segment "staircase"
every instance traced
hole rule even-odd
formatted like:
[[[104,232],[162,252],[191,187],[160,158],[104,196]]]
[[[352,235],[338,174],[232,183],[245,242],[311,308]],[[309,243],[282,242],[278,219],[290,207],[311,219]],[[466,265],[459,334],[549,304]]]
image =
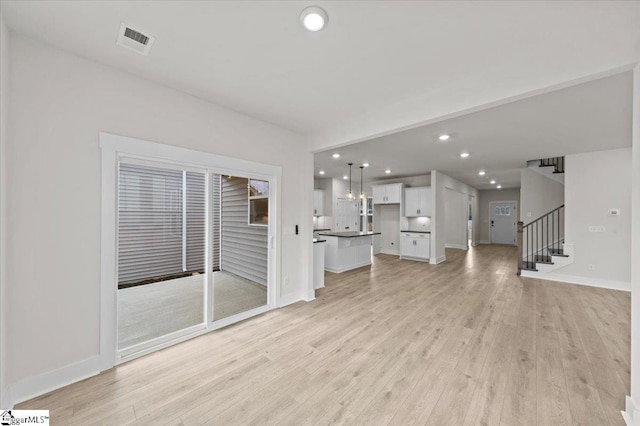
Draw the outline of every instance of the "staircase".
[[[565,245],[564,238],[564,204],[525,225],[521,220],[517,223],[518,259],[518,271],[517,275],[521,275],[522,271],[549,272],[568,263],[566,259],[572,255]]]
[[[547,273],[563,267],[573,262],[573,244],[565,244],[564,209],[564,204],[526,224],[521,221],[517,223],[518,261],[518,270],[517,275],[536,276],[542,273]],[[562,156],[529,161],[526,166],[531,170],[564,184],[565,162]]]
[[[564,157],[551,157],[553,158],[548,158],[537,160],[539,163],[539,167],[554,167],[553,173],[557,174],[564,173]]]

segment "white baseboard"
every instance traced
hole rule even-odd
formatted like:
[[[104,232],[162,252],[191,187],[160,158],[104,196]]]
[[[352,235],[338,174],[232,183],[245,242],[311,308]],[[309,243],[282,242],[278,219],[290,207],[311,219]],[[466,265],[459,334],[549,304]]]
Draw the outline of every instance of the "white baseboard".
[[[622,416],[627,426],[640,426],[640,410],[634,403],[630,396],[626,396],[625,401],[625,411],[621,411]]]
[[[458,249],[465,250],[469,249],[467,245],[453,244],[445,244],[445,248]]]
[[[301,301],[305,300],[306,299],[297,294],[291,294],[289,295],[282,296],[278,299],[277,303],[277,307],[279,308]]]
[[[545,273],[523,270],[520,275],[524,277],[568,283],[615,290],[626,291],[631,291],[631,283],[627,282],[594,278],[569,275],[553,273],[554,272]]]
[[[335,268],[329,267],[325,265],[325,270],[334,273],[340,273],[367,266],[371,265],[371,260],[367,260],[367,261],[341,268]]]
[[[438,264],[444,262],[446,259],[446,257],[447,256],[443,255],[439,257],[431,257],[429,261],[430,264]]]
[[[383,249],[382,250],[381,248],[380,253],[384,254],[395,255],[399,255],[399,250]]]
[[[2,390],[2,395],[0,399],[0,409],[13,409],[13,405],[11,401],[11,397],[10,388],[6,388]]]
[[[489,240],[477,240],[475,245],[486,245],[491,244]]]
[[[10,408],[17,404],[87,378],[96,375],[100,373],[101,360],[99,356],[94,356],[86,360],[28,378],[9,387],[10,407],[2,407],[5,408]]]

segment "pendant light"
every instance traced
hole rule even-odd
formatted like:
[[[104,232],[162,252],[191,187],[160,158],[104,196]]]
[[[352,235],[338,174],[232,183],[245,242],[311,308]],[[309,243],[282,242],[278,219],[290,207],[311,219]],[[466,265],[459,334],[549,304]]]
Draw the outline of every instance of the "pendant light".
[[[352,187],[352,167],[353,163],[348,163],[349,167],[349,191],[347,195],[348,198],[351,199],[353,198]]]
[[[363,184],[363,172],[364,166],[360,166],[361,173],[360,190],[361,188],[360,194],[360,198],[361,200],[364,199]]]

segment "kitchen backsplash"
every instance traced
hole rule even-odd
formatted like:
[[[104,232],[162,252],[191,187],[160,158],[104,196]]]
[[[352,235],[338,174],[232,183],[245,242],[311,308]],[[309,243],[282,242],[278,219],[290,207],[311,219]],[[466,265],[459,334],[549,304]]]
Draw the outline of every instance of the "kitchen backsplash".
[[[431,231],[431,219],[427,217],[411,217],[407,218],[408,224],[408,230],[417,231],[421,231],[425,232],[427,231]]]

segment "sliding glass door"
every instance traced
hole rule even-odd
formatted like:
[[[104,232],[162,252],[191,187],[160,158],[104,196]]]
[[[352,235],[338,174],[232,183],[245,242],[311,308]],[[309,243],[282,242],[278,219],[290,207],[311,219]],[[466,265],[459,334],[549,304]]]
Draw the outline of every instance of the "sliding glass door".
[[[269,305],[269,240],[270,180],[224,175],[213,172],[137,159],[122,158],[118,168],[117,214],[117,310],[118,314],[117,347],[123,357],[220,324],[224,325]]]

